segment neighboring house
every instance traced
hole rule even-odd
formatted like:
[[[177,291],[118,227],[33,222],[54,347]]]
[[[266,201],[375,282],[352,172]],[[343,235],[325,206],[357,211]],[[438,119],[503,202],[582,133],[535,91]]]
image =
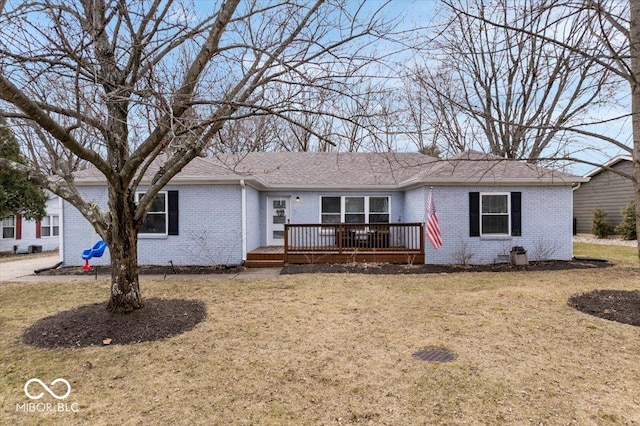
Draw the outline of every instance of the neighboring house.
[[[528,251],[529,259],[571,260],[572,256],[572,184],[586,181],[581,177],[560,173],[525,163],[474,152],[465,153],[449,160],[441,160],[415,153],[339,153],[273,152],[194,159],[159,194],[140,232],[138,251],[140,264],[213,265],[259,264],[260,253],[277,251],[281,263],[286,240],[288,262],[367,261],[423,262],[431,264],[485,264],[503,260],[514,246],[522,246]],[[64,264],[82,265],[81,253],[100,239],[77,210],[65,202],[63,206]],[[77,173],[75,181],[85,199],[107,209],[107,190],[102,176],[95,169]],[[432,188],[444,245],[436,250],[424,238],[425,206]],[[103,257],[90,260],[93,265],[109,263],[108,250]]]
[[[48,194],[48,199],[46,203],[46,216],[40,220],[29,221],[18,215],[10,216],[0,221],[0,252],[15,252],[24,253],[41,249],[43,251],[49,251],[58,249],[60,245],[61,228],[60,225],[60,209],[61,203],[59,197],[52,194]]]
[[[622,208],[634,199],[634,190],[632,181],[617,173],[622,173],[629,176],[633,175],[633,164],[631,156],[617,156],[601,167],[596,168],[584,176],[590,181],[579,184],[574,190],[573,205],[577,233],[592,233],[593,210],[602,209],[606,215],[604,221],[613,228],[622,222]]]

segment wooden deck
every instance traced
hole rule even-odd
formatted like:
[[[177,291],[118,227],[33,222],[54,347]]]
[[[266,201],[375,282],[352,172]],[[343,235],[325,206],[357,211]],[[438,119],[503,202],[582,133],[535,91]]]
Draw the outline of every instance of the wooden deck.
[[[245,266],[254,268],[265,267],[283,267],[285,263],[294,264],[317,263],[387,263],[410,264],[419,264],[424,263],[424,253],[421,254],[410,251],[403,252],[398,250],[392,251],[369,251],[355,250],[351,252],[336,253],[332,253],[313,251],[288,254],[286,263],[285,258],[284,247],[280,246],[267,246],[260,247],[248,253]]]
[[[424,249],[423,224],[417,224],[394,224],[370,225],[366,224],[306,225],[286,225],[285,230],[285,246],[272,246],[260,247],[247,254],[246,267],[279,267],[288,264],[327,263],[357,263],[362,262],[377,263],[424,264]]]

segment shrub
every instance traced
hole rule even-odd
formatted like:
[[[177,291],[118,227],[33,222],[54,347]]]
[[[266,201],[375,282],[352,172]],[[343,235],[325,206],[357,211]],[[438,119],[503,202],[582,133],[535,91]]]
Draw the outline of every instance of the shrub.
[[[616,234],[622,235],[622,238],[626,240],[633,240],[637,239],[636,224],[636,211],[635,204],[632,200],[630,203],[625,206],[622,210],[623,220],[615,229]]]
[[[609,225],[605,223],[605,217],[606,215],[603,210],[599,209],[593,210],[592,230],[592,234],[597,238],[606,238],[609,234],[610,230]]]

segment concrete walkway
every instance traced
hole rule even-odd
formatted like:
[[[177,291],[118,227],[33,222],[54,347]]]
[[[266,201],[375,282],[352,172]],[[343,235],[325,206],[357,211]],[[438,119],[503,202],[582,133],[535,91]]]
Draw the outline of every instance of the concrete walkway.
[[[15,279],[31,275],[35,277],[34,270],[54,266],[59,262],[59,254],[57,254],[46,256],[33,256],[25,255],[25,259],[15,260],[0,262],[0,283],[10,281],[14,281]]]
[[[33,270],[53,266],[59,262],[58,254],[50,256],[45,256],[9,261],[0,263],[0,283],[13,282],[42,282],[81,281],[92,280],[96,279],[95,275],[35,275]],[[183,274],[170,274],[166,275],[166,279],[178,280],[191,280],[201,278],[214,278],[234,280],[274,279],[279,276],[282,268],[246,268],[245,270],[237,273],[229,274],[211,274],[207,275],[199,274],[195,275]],[[160,280],[165,279],[165,275],[139,275],[142,282],[149,280]],[[110,280],[110,275],[98,275],[96,280],[106,281]]]

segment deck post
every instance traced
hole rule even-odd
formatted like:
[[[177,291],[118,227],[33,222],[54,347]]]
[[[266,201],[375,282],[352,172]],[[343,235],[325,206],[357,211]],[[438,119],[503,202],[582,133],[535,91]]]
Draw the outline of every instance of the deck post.
[[[285,265],[287,262],[288,249],[289,241],[289,228],[288,224],[284,224],[284,258],[283,260]]]

